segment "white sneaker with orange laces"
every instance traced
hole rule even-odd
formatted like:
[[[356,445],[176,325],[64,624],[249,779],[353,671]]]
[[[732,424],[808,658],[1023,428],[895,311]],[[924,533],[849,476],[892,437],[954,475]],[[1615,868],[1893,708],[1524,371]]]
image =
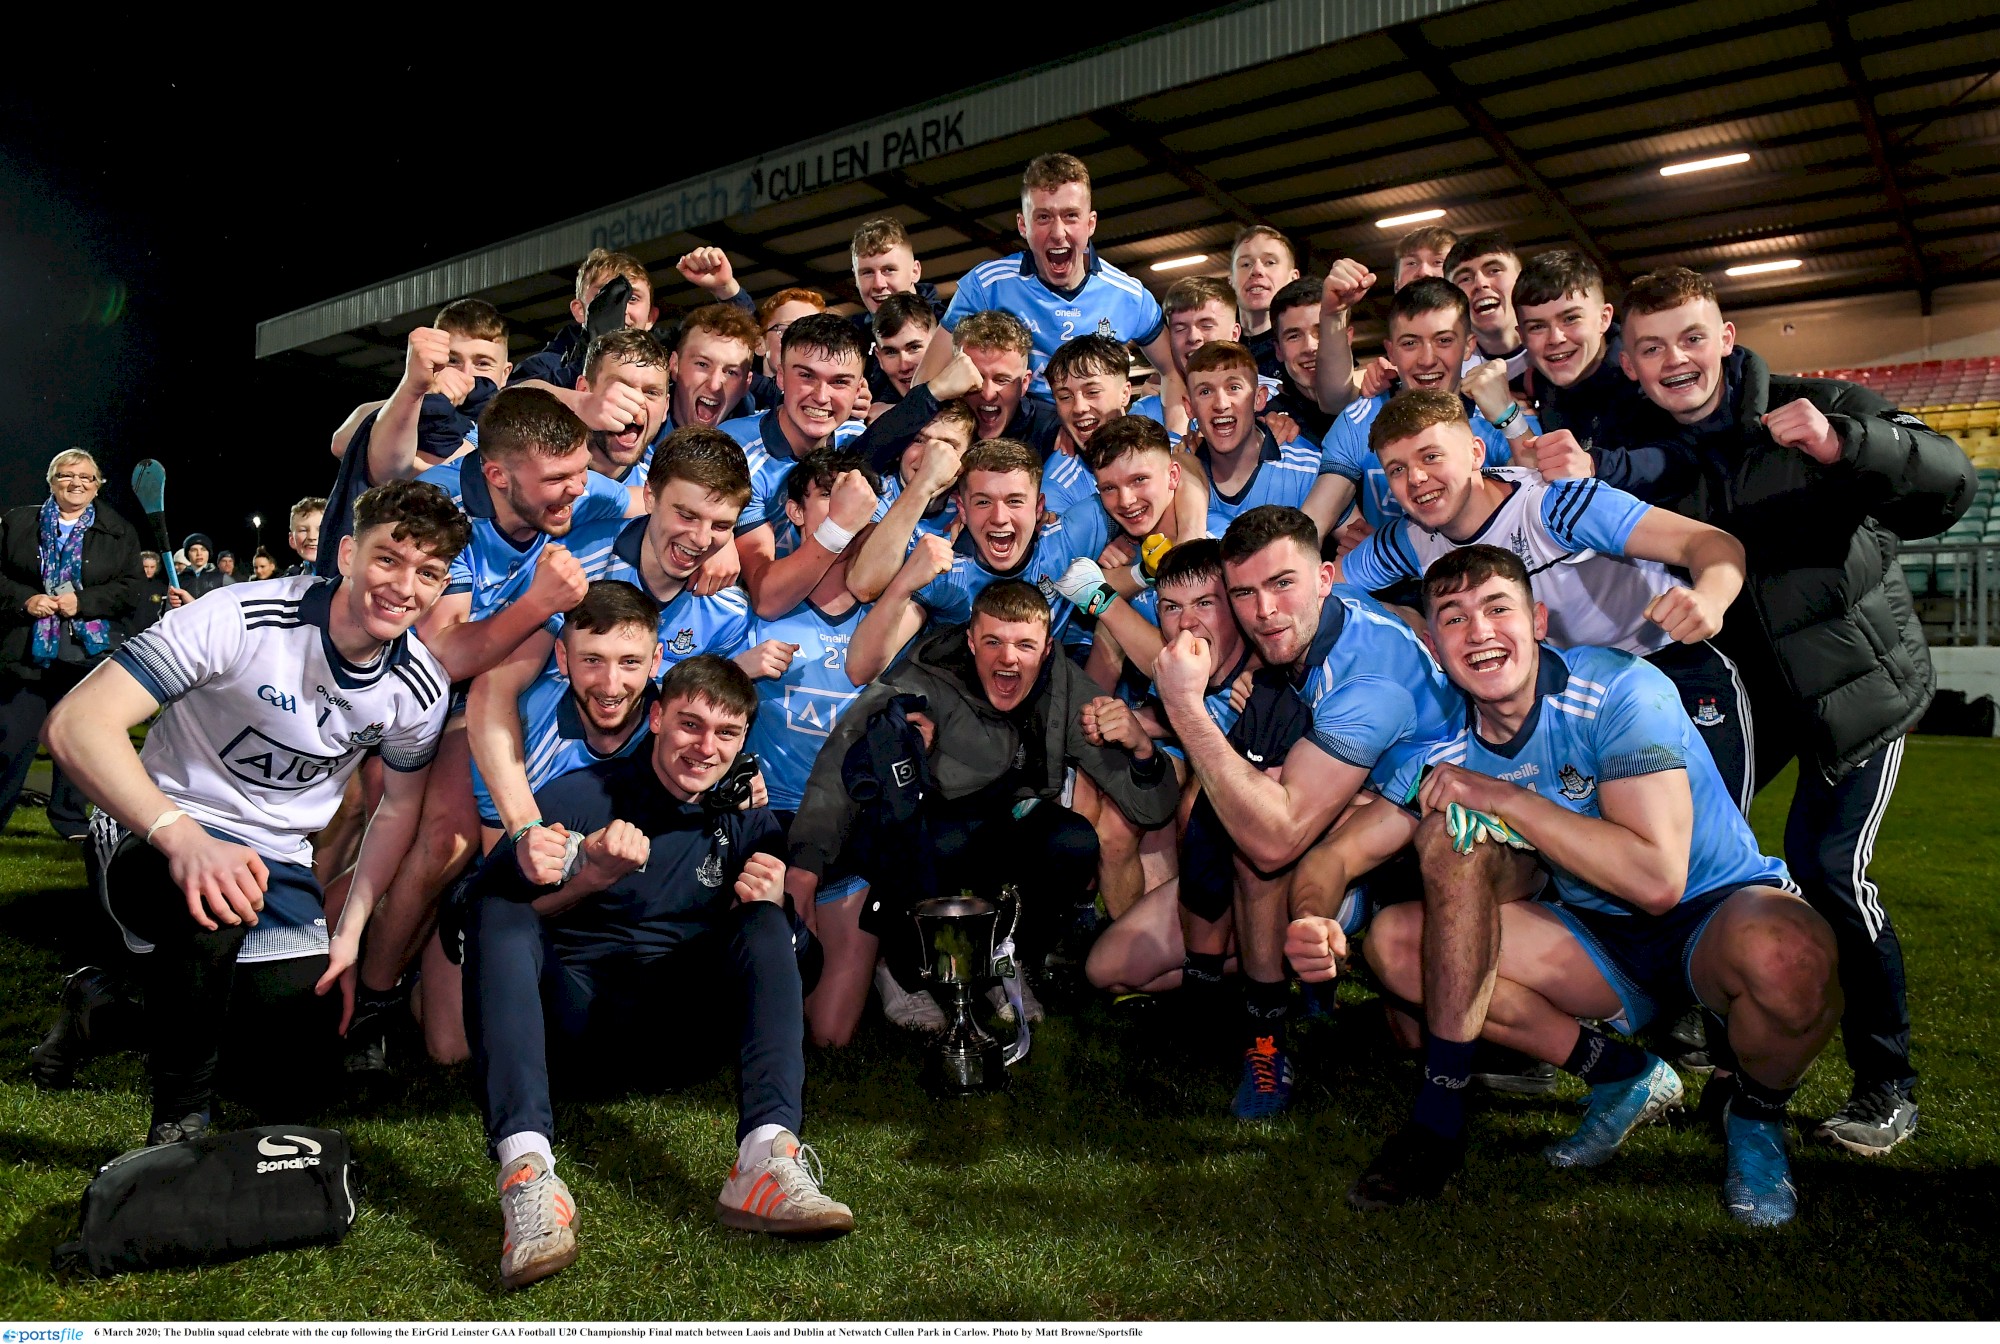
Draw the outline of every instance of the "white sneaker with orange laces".
[[[579,1250],[575,1233],[576,1209],[572,1193],[538,1153],[527,1153],[498,1179],[504,1226],[500,1271],[503,1288],[516,1289],[554,1274],[574,1263]]]
[[[823,1174],[817,1154],[788,1131],[780,1131],[770,1142],[768,1154],[746,1166],[739,1158],[718,1198],[718,1216],[726,1227],[790,1238],[833,1238],[853,1231],[854,1220],[851,1208],[824,1195],[818,1187]]]

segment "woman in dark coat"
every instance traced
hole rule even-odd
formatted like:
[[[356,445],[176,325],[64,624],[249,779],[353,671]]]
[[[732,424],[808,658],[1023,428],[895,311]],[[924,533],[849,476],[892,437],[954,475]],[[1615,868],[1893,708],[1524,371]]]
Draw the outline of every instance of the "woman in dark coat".
[[[51,707],[120,642],[143,597],[142,542],[136,529],[97,498],[103,477],[93,456],[79,448],[57,454],[47,470],[51,496],[41,504],[16,507],[0,516],[0,827],[10,817],[36,752],[40,728]],[[84,800],[58,772],[51,794],[49,820],[59,834],[78,839],[85,833]]]

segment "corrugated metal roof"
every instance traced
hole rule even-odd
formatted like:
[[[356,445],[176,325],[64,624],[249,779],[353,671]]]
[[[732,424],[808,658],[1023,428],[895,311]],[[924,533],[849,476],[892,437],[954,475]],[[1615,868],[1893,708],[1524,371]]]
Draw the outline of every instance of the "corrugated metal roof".
[[[1742,258],[1801,255],[1797,271],[1727,280],[1732,303],[1849,290],[1934,286],[1995,274],[2000,258],[2000,0],[1688,0],[1489,0],[1273,0],[1241,7],[751,161],[259,325],[258,353],[299,348],[358,367],[396,362],[401,333],[449,298],[478,293],[503,307],[525,348],[565,322],[570,273],[592,243],[623,245],[656,271],[663,306],[700,298],[671,269],[678,253],[702,243],[727,246],[753,293],[802,282],[851,298],[845,242],[861,217],[892,212],[912,230],[929,279],[944,281],[1012,246],[1019,166],[1038,151],[1068,149],[1092,164],[1103,253],[1153,283],[1146,261],[1226,246],[1246,212],[1286,230],[1315,259],[1354,254],[1382,272],[1393,237],[1373,221],[1413,206],[1440,206],[1457,230],[1504,226],[1523,249],[1579,240],[1628,272],[1677,261],[1715,270]],[[1661,164],[1741,148],[1752,162],[1709,175],[1661,179]],[[1863,82],[1851,82],[1836,30],[1845,26]],[[1866,102],[1885,142],[1872,145],[1858,107]],[[1885,157],[1897,181],[1892,200],[1876,164]]]

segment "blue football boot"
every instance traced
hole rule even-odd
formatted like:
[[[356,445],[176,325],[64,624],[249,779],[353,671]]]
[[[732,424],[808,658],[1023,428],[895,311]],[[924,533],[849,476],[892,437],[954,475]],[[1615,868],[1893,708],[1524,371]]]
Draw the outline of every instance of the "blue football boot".
[[[1749,1227],[1762,1228],[1781,1226],[1796,1217],[1798,1199],[1789,1168],[1784,1129],[1782,1122],[1753,1120],[1730,1113],[1727,1118],[1727,1167],[1723,1190],[1725,1206],[1733,1218]]]
[[[1556,1167],[1594,1167],[1611,1159],[1628,1136],[1640,1126],[1681,1105],[1685,1090],[1675,1070],[1662,1059],[1648,1055],[1649,1066],[1631,1079],[1591,1086],[1587,1112],[1575,1132],[1568,1138],[1544,1148],[1544,1156]]]
[[[1282,1112],[1289,1104],[1293,1088],[1292,1068],[1285,1053],[1276,1047],[1274,1037],[1260,1036],[1244,1053],[1242,1080],[1231,1104],[1231,1115],[1240,1120],[1258,1120],[1270,1118]]]

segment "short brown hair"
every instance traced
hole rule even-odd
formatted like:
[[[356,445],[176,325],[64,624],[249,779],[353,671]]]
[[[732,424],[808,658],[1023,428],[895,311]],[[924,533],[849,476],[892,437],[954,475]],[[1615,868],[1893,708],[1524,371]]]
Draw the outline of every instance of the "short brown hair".
[[[1231,522],[1220,542],[1221,557],[1225,564],[1244,560],[1280,540],[1291,539],[1317,560],[1321,545],[1317,528],[1311,517],[1298,508],[1279,505],[1262,505],[1247,510]]]
[[[296,527],[301,519],[312,514],[324,514],[328,502],[326,498],[309,496],[301,499],[290,508],[288,520],[290,526]]]
[[[1458,393],[1431,389],[1410,388],[1398,393],[1385,404],[1370,425],[1368,439],[1370,451],[1377,454],[1388,444],[1411,438],[1435,425],[1456,423],[1465,425],[1470,434],[1469,418]]]
[[[635,626],[657,634],[659,611],[659,604],[631,583],[619,580],[596,580],[589,584],[584,598],[566,614],[563,633],[574,630],[592,633],[609,633],[623,628]]]
[[[1011,439],[993,438],[975,443],[962,458],[960,483],[962,487],[974,471],[997,473],[1026,472],[1034,486],[1039,489],[1042,473],[1041,456],[1029,445]]]
[[[1232,242],[1231,253],[1232,270],[1236,255],[1247,242],[1259,237],[1266,237],[1283,246],[1295,266],[1297,265],[1298,253],[1289,239],[1280,231],[1272,226],[1264,224],[1256,224],[1239,229]]]
[[[1437,598],[1481,585],[1496,576],[1516,584],[1531,605],[1534,599],[1531,581],[1524,562],[1512,550],[1487,544],[1475,544],[1452,549],[1434,561],[1424,575],[1422,590],[1425,608],[1430,610]]]
[[[1020,580],[1004,579],[988,585],[973,599],[968,627],[982,614],[998,622],[1023,623],[1038,621],[1046,626],[1051,623],[1052,617],[1048,601],[1037,586]]]
[[[926,427],[942,422],[961,427],[967,431],[968,447],[972,438],[976,436],[977,418],[970,406],[963,399],[954,399],[941,404],[937,412],[926,423]]]
[[[1093,333],[1072,338],[1057,349],[1043,370],[1043,375],[1051,388],[1059,381],[1096,375],[1112,376],[1122,380],[1128,379],[1131,367],[1130,352],[1123,343],[1113,338]]]
[[[762,329],[767,326],[778,309],[790,303],[803,303],[822,313],[826,310],[827,305],[825,297],[815,290],[796,287],[790,287],[778,291],[756,305],[756,320],[762,336]]]
[[[1236,307],[1236,294],[1227,282],[1211,276],[1187,276],[1173,282],[1162,299],[1162,311],[1169,316],[1194,311],[1211,303],[1219,304],[1233,315]]]
[[[389,482],[369,489],[355,500],[353,535],[357,538],[372,528],[385,525],[393,527],[391,538],[399,542],[413,542],[439,560],[451,561],[471,542],[470,521],[441,488],[423,481],[408,479]]]
[[[874,313],[872,327],[874,335],[881,339],[890,338],[908,326],[919,326],[927,330],[934,330],[937,325],[937,316],[928,299],[916,292],[893,294],[884,299]]]
[[[852,237],[850,252],[851,263],[861,259],[882,254],[897,246],[910,247],[910,241],[904,225],[892,216],[880,216],[865,220],[856,229]]]
[[[812,450],[797,462],[785,478],[785,498],[803,507],[810,487],[817,486],[823,494],[830,495],[840,475],[849,471],[858,472],[879,498],[882,490],[881,476],[863,455],[830,447],[820,447]]]
[[[685,480],[702,487],[720,499],[736,503],[739,508],[748,503],[753,490],[744,449],[726,433],[707,425],[688,425],[674,428],[657,446],[648,469],[646,490],[655,499],[672,480]]]
[[[532,453],[542,456],[564,456],[584,446],[588,432],[584,422],[550,392],[540,388],[517,386],[500,389],[491,399],[479,418],[480,453],[486,459],[500,461]]]
[[[1458,242],[1458,235],[1451,229],[1437,225],[1427,225],[1411,231],[1400,238],[1396,245],[1394,255],[1397,261],[1423,250],[1431,250],[1445,257]]]
[[[755,721],[758,705],[756,691],[749,676],[731,660],[712,654],[698,654],[674,665],[666,674],[660,687],[658,704],[668,706],[681,698],[703,701],[724,712],[742,716],[747,723]]]
[[[960,350],[977,348],[1018,353],[1025,358],[1031,358],[1033,350],[1032,334],[1021,318],[1006,309],[988,309],[966,315],[953,332]]]
[[[594,379],[607,361],[647,368],[667,369],[668,354],[651,331],[637,328],[621,328],[596,337],[589,345],[584,364],[584,377]]]
[[[630,254],[593,247],[579,266],[575,280],[574,297],[577,302],[584,303],[588,292],[600,287],[614,276],[622,276],[635,286],[645,285],[650,293],[651,287],[649,274],[641,263]]]
[[[1153,452],[1172,455],[1172,443],[1164,426],[1150,417],[1127,414],[1116,418],[1101,426],[1088,443],[1079,450],[1079,455],[1093,472],[1105,469],[1128,453]]]
[[[1484,231],[1461,238],[1451,247],[1445,259],[1445,278],[1451,278],[1452,272],[1461,265],[1488,255],[1511,256],[1519,266],[1520,256],[1503,233],[1496,231]]]
[[[504,318],[492,304],[478,298],[462,298],[444,306],[437,315],[434,324],[438,329],[470,339],[496,341],[504,346],[508,338],[508,328]]]
[[[1050,191],[1071,183],[1080,183],[1088,192],[1092,184],[1089,170],[1082,160],[1068,153],[1057,152],[1040,155],[1030,161],[1023,173],[1021,192],[1023,199],[1032,191]]]
[[[1524,306],[1539,306],[1556,302],[1571,295],[1586,296],[1594,292],[1601,301],[1604,295],[1603,277],[1597,266],[1579,250],[1564,248],[1539,253],[1525,263],[1515,283],[1511,299],[1517,310]]]
[[[1221,579],[1223,575],[1221,542],[1213,538],[1199,538],[1178,543],[1159,561],[1154,582],[1155,589],[1173,585]]]
[[[1720,306],[1714,285],[1707,277],[1684,267],[1669,267],[1650,272],[1635,279],[1627,289],[1625,297],[1626,316],[1649,314],[1673,309],[1703,299]]]
[[[737,305],[726,303],[711,303],[694,309],[683,317],[675,341],[675,352],[683,348],[689,335],[697,331],[740,342],[754,355],[762,343],[762,331],[756,319]]]
[[[1235,368],[1247,369],[1254,379],[1257,372],[1257,360],[1247,346],[1235,341],[1218,340],[1206,342],[1190,355],[1186,372],[1189,380],[1196,374]]]

